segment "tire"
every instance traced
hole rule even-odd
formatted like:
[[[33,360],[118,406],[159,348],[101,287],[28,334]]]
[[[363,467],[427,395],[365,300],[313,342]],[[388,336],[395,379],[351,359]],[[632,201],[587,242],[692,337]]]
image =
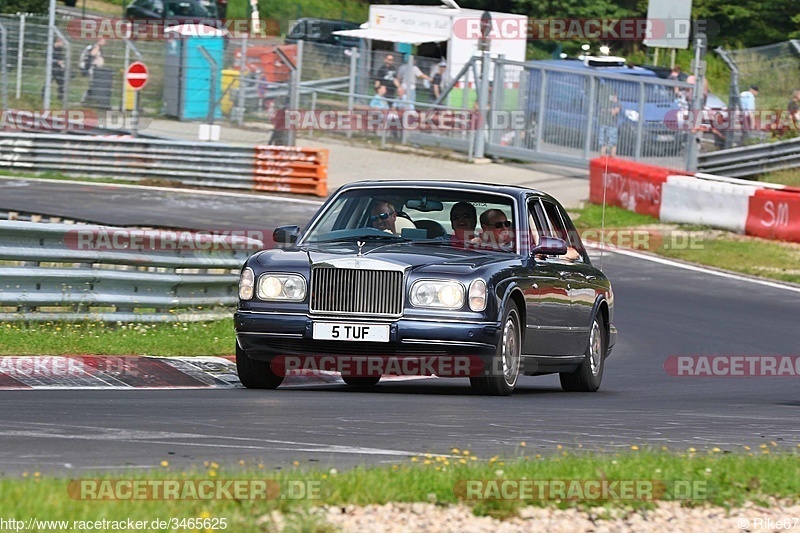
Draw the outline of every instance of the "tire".
[[[587,346],[584,359],[578,369],[572,372],[563,372],[559,374],[562,390],[570,392],[594,392],[599,389],[602,379],[607,348],[606,330],[602,316],[598,315],[594,319]]]
[[[490,368],[487,375],[478,377],[470,377],[470,383],[475,392],[482,395],[503,396],[511,395],[514,389],[520,373],[521,361],[522,334],[520,316],[517,306],[513,302],[509,301],[503,315],[501,323],[502,335]]]
[[[237,342],[236,351],[236,363],[238,376],[240,381],[246,388],[257,389],[275,389],[279,387],[285,377],[277,375],[273,372],[269,363],[249,358],[244,350],[239,347]]]
[[[342,375],[342,379],[346,382],[345,383],[353,387],[371,387],[376,385],[380,380],[382,376],[350,376]]]

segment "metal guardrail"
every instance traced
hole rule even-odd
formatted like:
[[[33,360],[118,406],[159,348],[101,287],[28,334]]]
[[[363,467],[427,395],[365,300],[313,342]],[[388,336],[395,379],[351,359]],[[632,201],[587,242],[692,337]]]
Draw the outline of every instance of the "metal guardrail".
[[[155,179],[177,181],[184,184],[239,189],[290,192],[301,194],[327,195],[327,173],[328,153],[327,149],[311,149],[275,146],[235,146],[218,143],[177,141],[133,138],[14,133],[0,133],[0,168],[18,169],[29,172],[54,171],[80,175],[114,177],[130,180]]]
[[[732,177],[744,177],[774,171],[800,167],[800,138],[790,139],[790,140],[746,146],[712,152],[698,155],[698,170],[705,173],[722,174]]]
[[[235,306],[237,299],[238,272],[247,257],[264,246],[262,241],[242,236],[212,236],[199,233],[158,230],[137,230],[89,225],[0,221],[0,321],[80,320],[158,322],[204,320],[230,315],[221,306]]]

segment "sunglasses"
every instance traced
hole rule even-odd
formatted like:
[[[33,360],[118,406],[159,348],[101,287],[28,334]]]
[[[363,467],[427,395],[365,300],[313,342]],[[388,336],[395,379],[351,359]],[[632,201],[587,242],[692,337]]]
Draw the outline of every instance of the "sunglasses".
[[[503,227],[508,228],[512,226],[512,222],[507,220],[506,221],[500,222],[496,222],[494,225],[495,228],[500,229],[505,228]]]
[[[371,215],[368,220],[372,223],[373,223],[379,220],[385,221],[386,220],[392,215],[396,213],[395,212],[391,212],[389,213],[383,213],[376,215]]]
[[[461,214],[454,214],[451,216],[451,220],[467,220],[475,218],[470,214],[468,213],[463,213]]]

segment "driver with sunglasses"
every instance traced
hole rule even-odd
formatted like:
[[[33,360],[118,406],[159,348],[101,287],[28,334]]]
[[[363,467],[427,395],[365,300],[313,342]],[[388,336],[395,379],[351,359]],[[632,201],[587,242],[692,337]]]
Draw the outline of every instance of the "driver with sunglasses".
[[[369,222],[374,228],[395,234],[397,234],[396,225],[397,214],[395,208],[391,203],[384,201],[378,201],[373,204],[370,213]]]
[[[485,247],[502,249],[503,250],[510,250],[514,248],[514,235],[511,229],[512,222],[508,220],[504,212],[498,209],[488,209],[481,214],[480,219],[482,234],[482,245]]]

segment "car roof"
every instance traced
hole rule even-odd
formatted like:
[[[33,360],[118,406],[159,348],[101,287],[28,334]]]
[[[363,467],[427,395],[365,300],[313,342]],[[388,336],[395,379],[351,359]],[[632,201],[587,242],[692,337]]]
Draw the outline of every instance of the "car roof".
[[[621,74],[637,76],[654,77],[658,77],[656,73],[651,70],[637,66],[611,67],[594,67],[586,66],[582,61],[574,59],[552,59],[550,60],[536,60],[528,63],[534,63],[571,68],[578,70],[601,72],[607,72],[613,74]]]
[[[552,198],[550,195],[540,190],[514,185],[500,185],[488,183],[457,181],[419,180],[365,180],[367,181],[353,182],[342,186],[340,190],[353,188],[384,187],[411,188],[425,190],[423,189],[430,188],[462,190],[470,192],[498,193],[516,196],[523,194],[533,194],[545,197]]]

